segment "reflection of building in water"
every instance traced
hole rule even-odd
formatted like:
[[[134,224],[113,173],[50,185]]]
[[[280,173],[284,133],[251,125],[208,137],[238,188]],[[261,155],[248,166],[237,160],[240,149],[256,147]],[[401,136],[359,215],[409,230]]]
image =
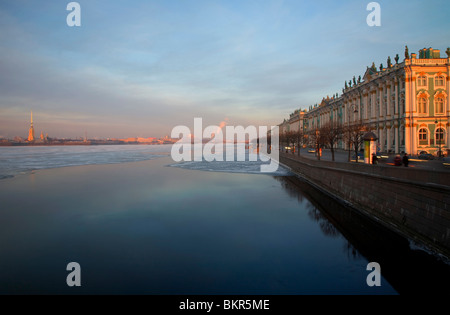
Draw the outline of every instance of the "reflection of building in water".
[[[310,208],[307,208],[309,218],[317,222],[321,232],[327,237],[342,237],[346,240],[342,248],[350,260],[367,261],[378,261],[383,267],[383,276],[398,293],[412,294],[417,293],[417,288],[427,288],[431,293],[440,294],[450,294],[450,289],[446,281],[450,276],[450,266],[442,260],[421,250],[414,250],[412,246],[413,242],[387,228],[378,221],[357,211],[353,208],[308,184],[304,179],[293,176],[273,177],[279,181],[290,197],[300,201],[298,195],[302,195],[308,202]],[[426,270],[426,272],[417,272],[417,270]],[[416,275],[411,278],[411,274]]]
[[[31,124],[29,130],[28,140],[29,142],[33,142],[35,139],[35,134],[33,124],[33,119],[32,110],[31,113]]]

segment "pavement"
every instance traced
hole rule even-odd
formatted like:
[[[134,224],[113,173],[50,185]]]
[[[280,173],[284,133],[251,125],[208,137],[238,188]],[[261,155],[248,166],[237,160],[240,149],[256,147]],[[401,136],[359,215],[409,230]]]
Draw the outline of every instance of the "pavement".
[[[437,171],[450,172],[450,166],[444,166],[442,159],[428,160],[422,160],[410,155],[409,163],[408,167],[414,169],[424,169]],[[378,165],[384,167],[405,167],[403,166],[394,166],[394,158],[396,154],[378,154],[383,157],[379,159]],[[335,150],[335,162],[348,162],[348,151],[340,150]],[[312,148],[302,148],[300,151],[300,155],[305,158],[308,158],[317,160],[317,157],[315,153],[311,153],[307,152]],[[332,157],[330,149],[322,149],[322,155],[321,160],[328,161],[332,161]],[[354,152],[351,152],[351,159],[353,163],[356,163],[355,156]],[[290,152],[292,154],[298,155],[298,151],[294,153]],[[363,160],[359,160],[359,163],[363,163]]]

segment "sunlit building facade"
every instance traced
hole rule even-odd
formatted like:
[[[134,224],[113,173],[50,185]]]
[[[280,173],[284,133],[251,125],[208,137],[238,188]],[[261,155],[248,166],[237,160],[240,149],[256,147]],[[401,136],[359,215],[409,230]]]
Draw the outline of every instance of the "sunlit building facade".
[[[394,64],[389,57],[385,68],[382,64],[378,68],[373,65],[365,71],[364,76],[345,83],[342,95],[324,98],[320,104],[310,107],[308,112],[303,115],[304,133],[312,132],[330,122],[344,126],[361,123],[378,136],[378,151],[389,153],[399,153],[404,152],[415,155],[423,151],[437,155],[441,152],[445,155],[450,148],[450,84],[449,80],[450,70],[450,48],[446,50],[447,58],[441,58],[440,51],[430,48],[420,50],[419,55],[414,53],[410,55],[406,46],[404,61],[400,63],[397,54]],[[342,140],[338,146],[343,149],[348,145]]]
[[[279,126],[278,124],[280,133],[292,132],[296,132],[304,129],[304,115],[305,115],[307,111],[298,109],[291,113],[289,119],[285,120]]]

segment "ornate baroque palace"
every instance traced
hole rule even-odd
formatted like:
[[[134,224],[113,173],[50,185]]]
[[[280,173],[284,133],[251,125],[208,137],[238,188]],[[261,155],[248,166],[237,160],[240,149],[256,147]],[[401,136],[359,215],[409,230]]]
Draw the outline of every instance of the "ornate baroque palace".
[[[388,153],[398,153],[405,152],[409,154],[416,155],[423,151],[433,154],[447,154],[450,149],[450,87],[449,83],[450,67],[450,48],[446,50],[447,58],[441,58],[439,50],[429,48],[420,50],[419,55],[414,53],[410,55],[407,46],[405,52],[405,59],[400,64],[398,55],[394,58],[395,64],[388,58],[386,68],[381,65],[377,68],[374,64],[366,70],[364,76],[345,83],[342,95],[324,98],[320,105],[311,106],[308,111],[304,110],[297,110],[291,116],[289,120],[285,120],[280,126],[280,132],[301,131],[306,135],[319,129],[327,124],[346,126],[359,124],[364,126],[366,130],[374,132],[378,137],[378,151]],[[344,149],[349,148],[344,139],[339,142],[338,147]]]

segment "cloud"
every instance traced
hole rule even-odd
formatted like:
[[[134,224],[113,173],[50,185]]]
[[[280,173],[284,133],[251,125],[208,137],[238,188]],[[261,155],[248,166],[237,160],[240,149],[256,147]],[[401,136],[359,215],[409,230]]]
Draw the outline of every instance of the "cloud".
[[[444,50],[442,40],[449,37],[449,23],[443,12],[427,5],[427,14],[422,14],[423,3],[418,1],[382,2],[382,28],[374,29],[366,25],[366,4],[359,1],[338,2],[326,0],[311,2],[288,0],[247,1],[221,0],[175,1],[82,1],[82,28],[70,28],[65,25],[65,1],[42,1],[40,8],[30,6],[30,2],[22,0],[0,4],[0,106],[0,134],[11,134],[26,131],[30,108],[34,111],[46,128],[61,136],[80,135],[88,128],[88,133],[106,137],[137,136],[162,136],[169,133],[173,126],[190,123],[195,116],[217,125],[227,116],[231,125],[277,124],[292,111],[319,102],[325,96],[340,92],[344,82],[363,73],[372,62],[384,63],[388,56],[402,55],[405,44],[411,43],[410,51],[431,45]],[[435,0],[437,8],[446,2]]]

